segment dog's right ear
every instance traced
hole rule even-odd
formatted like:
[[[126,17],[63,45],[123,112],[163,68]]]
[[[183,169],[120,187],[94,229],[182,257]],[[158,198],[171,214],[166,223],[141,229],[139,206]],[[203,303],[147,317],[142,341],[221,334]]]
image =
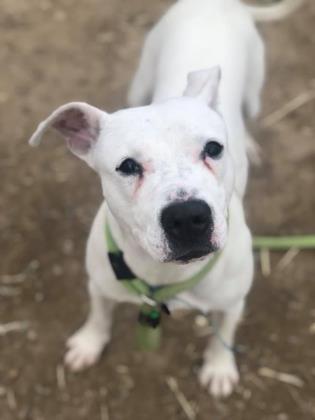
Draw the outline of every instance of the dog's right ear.
[[[29,142],[32,146],[39,145],[47,129],[51,127],[58,131],[64,138],[69,149],[76,155],[90,164],[90,156],[92,151],[98,140],[102,126],[102,122],[107,114],[103,111],[88,104],[79,102],[73,102],[64,105],[55,110],[48,118],[40,123],[31,138]]]
[[[218,94],[219,86],[221,78],[221,70],[219,66],[213,68],[196,71],[189,73],[187,79],[188,79],[186,88],[184,92],[184,96],[194,97],[199,98],[205,101],[211,108],[216,108],[218,99]]]

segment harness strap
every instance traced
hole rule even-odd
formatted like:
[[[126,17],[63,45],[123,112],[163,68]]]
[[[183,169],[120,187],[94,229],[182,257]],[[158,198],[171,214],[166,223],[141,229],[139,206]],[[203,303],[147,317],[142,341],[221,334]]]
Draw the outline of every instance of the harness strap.
[[[209,273],[216,263],[221,255],[221,252],[216,253],[207,263],[202,269],[190,278],[179,283],[175,283],[159,286],[151,286],[144,280],[136,276],[130,269],[124,261],[123,254],[119,248],[113,237],[108,224],[106,224],[105,229],[109,258],[117,279],[131,292],[135,294],[145,296],[151,299],[157,303],[162,303],[187,290],[192,288],[202,280],[207,273]]]

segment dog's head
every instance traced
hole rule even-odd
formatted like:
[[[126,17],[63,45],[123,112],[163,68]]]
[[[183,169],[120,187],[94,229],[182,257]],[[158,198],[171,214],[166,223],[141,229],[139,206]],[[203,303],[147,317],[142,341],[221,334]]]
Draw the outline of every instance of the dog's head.
[[[223,247],[227,236],[228,207],[233,188],[234,180],[233,166],[227,145],[227,138],[224,121],[216,109],[217,96],[220,74],[218,68],[191,73],[188,77],[188,84],[183,97],[168,100],[164,102],[144,107],[127,109],[110,114],[84,103],[69,103],[57,109],[46,120],[42,122],[30,140],[31,144],[38,144],[47,128],[53,127],[63,135],[70,150],[97,171],[101,178],[103,192],[109,207],[124,233],[130,236],[148,253],[156,260],[161,261],[188,262],[205,256]]]

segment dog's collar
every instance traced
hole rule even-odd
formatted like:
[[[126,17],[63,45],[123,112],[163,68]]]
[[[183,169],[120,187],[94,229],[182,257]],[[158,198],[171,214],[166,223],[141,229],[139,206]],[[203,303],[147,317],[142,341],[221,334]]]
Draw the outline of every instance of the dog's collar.
[[[154,349],[159,345],[160,333],[159,325],[162,311],[169,314],[168,308],[165,303],[179,294],[194,287],[210,272],[220,257],[221,252],[216,253],[199,272],[187,279],[181,282],[158,286],[151,286],[145,280],[140,278],[135,275],[125,262],[123,254],[113,237],[108,223],[105,224],[105,235],[107,244],[108,256],[111,266],[115,274],[117,280],[121,282],[126,288],[130,292],[139,296],[143,302],[141,306],[139,315],[138,342],[142,348],[149,349]]]

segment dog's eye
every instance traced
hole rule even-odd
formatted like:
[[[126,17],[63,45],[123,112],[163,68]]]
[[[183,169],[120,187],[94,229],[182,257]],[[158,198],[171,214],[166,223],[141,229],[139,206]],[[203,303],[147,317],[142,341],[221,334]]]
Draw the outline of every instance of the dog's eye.
[[[209,157],[213,159],[219,159],[222,155],[224,147],[219,143],[216,141],[209,141],[205,146],[203,152],[203,158]]]
[[[142,166],[133,159],[129,158],[126,158],[116,169],[116,170],[124,175],[128,176],[135,175],[139,175],[141,176],[143,172],[143,170]]]

